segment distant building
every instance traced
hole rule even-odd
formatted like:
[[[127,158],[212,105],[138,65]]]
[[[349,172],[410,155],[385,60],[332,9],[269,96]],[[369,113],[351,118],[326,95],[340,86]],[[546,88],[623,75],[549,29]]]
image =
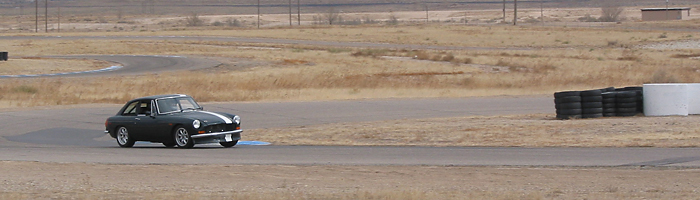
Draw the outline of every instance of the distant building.
[[[690,16],[690,12],[691,8],[687,7],[682,8],[647,8],[641,9],[642,13],[642,20],[645,21],[652,21],[675,20],[682,20],[683,14],[682,10],[683,11],[687,11],[687,15]]]

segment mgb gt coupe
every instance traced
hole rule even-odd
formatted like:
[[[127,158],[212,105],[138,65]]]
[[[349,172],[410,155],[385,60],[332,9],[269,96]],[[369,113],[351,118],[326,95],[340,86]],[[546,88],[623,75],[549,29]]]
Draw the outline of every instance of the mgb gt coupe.
[[[179,94],[171,94],[136,98],[126,103],[115,116],[110,117],[105,121],[106,132],[115,139],[120,147],[132,147],[136,141],[145,141],[162,144],[167,147],[192,148],[195,144],[218,143],[224,147],[231,147],[237,144],[241,136],[241,120],[239,116],[226,113],[204,111],[191,96]]]

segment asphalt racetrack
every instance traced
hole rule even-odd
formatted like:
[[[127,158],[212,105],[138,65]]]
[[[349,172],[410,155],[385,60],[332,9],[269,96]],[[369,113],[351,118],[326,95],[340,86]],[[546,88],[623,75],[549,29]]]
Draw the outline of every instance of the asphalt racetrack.
[[[657,166],[684,167],[700,167],[700,148],[528,148],[506,147],[382,147],[360,146],[263,146],[239,145],[233,148],[222,148],[217,145],[199,145],[189,150],[166,148],[159,144],[137,143],[135,148],[119,148],[115,141],[104,134],[104,120],[117,112],[121,105],[83,105],[63,108],[5,111],[0,113],[0,160],[23,161],[134,164],[271,164],[328,165],[448,165],[471,166]],[[428,99],[397,99],[307,102],[239,103],[203,104],[207,110],[233,113],[242,116],[244,132],[242,136],[245,141],[245,129],[285,127],[346,122],[358,122],[403,119],[489,115],[526,114],[533,113],[554,113],[553,98],[546,96],[535,97],[507,97]],[[117,56],[70,56],[64,58],[84,58],[105,60],[121,63],[124,68],[96,73],[72,74],[62,76],[95,76],[155,73],[164,71],[200,69],[216,66],[218,62],[205,59],[167,56]]]

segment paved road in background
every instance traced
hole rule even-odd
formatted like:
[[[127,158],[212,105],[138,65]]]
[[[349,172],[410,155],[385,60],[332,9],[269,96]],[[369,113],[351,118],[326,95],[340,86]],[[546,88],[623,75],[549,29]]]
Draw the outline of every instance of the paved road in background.
[[[272,44],[281,44],[304,45],[319,46],[336,47],[359,48],[374,48],[397,49],[420,49],[443,50],[531,50],[531,48],[513,47],[504,48],[492,47],[475,47],[453,46],[420,45],[408,44],[375,43],[359,42],[322,41],[287,39],[263,38],[234,37],[212,36],[0,36],[0,40],[77,40],[84,39],[107,40],[129,40],[170,41],[207,41],[226,42],[249,43]]]

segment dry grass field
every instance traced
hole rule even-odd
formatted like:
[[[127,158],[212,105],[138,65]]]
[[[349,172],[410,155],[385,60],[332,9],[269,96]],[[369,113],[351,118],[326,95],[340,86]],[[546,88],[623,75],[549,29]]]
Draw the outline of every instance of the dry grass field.
[[[151,36],[163,35],[280,38],[287,39],[504,48],[499,50],[413,50],[409,49],[329,47],[304,44],[286,45],[183,40],[174,41],[81,39],[77,40],[0,40],[0,46],[10,53],[10,62],[0,62],[0,74],[37,74],[105,68],[112,64],[95,61],[46,59],[50,55],[110,54],[177,55],[204,57],[220,61],[222,65],[213,69],[122,77],[0,79],[0,108],[68,105],[92,103],[121,103],[134,97],[167,93],[187,93],[204,102],[231,101],[293,101],[380,98],[459,97],[513,95],[551,95],[554,91],[628,86],[654,82],[699,82],[700,51],[697,13],[689,20],[674,22],[637,22],[632,17],[620,24],[595,23],[591,25],[574,22],[577,18],[597,11],[588,8],[549,9],[546,19],[557,26],[526,25],[512,26],[489,22],[500,16],[499,10],[473,10],[467,25],[459,23],[461,11],[435,12],[433,18],[443,21],[454,18],[456,22],[422,24],[418,23],[347,25],[339,26],[309,25],[291,28],[283,27],[285,15],[264,15],[265,24],[275,25],[259,29],[251,28],[252,16],[201,16],[211,22],[236,17],[249,24],[243,27],[184,26],[187,14],[160,16],[125,16],[121,24],[115,13],[108,16],[82,15],[68,16],[62,33],[30,33],[29,16],[0,16],[19,25],[0,24],[1,35],[102,36],[114,35]],[[283,199],[697,199],[698,170],[670,168],[525,168],[426,166],[308,166],[116,165],[65,163],[0,162],[0,168],[13,172],[0,174],[0,199]],[[683,147],[697,146],[699,130],[693,126],[698,117],[620,118],[557,121],[551,114],[428,119],[322,125],[281,129],[246,130],[246,139],[293,145],[401,145],[442,146],[509,146],[540,147],[561,146],[594,147],[604,146]],[[418,22],[422,12],[395,12],[395,16]],[[364,13],[346,17],[388,19],[390,15]],[[680,48],[657,47],[670,43],[690,44]],[[524,16],[538,17],[537,9],[530,8]],[[127,93],[122,88],[145,88],[140,91]],[[429,132],[415,132],[417,124]],[[308,24],[315,15],[302,16]],[[228,172],[221,176],[212,175],[222,171]]]
[[[38,57],[46,55],[103,54],[183,55],[203,57],[219,60],[224,64],[217,69],[184,73],[170,73],[125,77],[105,77],[98,80],[62,78],[34,79],[2,79],[0,103],[6,106],[35,106],[92,103],[120,103],[136,96],[167,93],[188,93],[203,101],[237,101],[384,98],[393,97],[452,97],[545,94],[563,90],[627,86],[653,82],[698,82],[699,60],[690,58],[700,56],[700,51],[696,48],[662,50],[642,47],[670,41],[692,41],[700,37],[700,33],[598,28],[425,25],[409,25],[392,27],[374,26],[246,30],[225,30],[207,31],[206,35],[250,37],[251,36],[302,39],[357,41],[384,43],[512,48],[528,48],[523,50],[454,50],[448,51],[392,49],[364,49],[305,45],[249,44],[193,40],[189,41],[107,40],[84,39],[78,40],[46,40],[0,41],[18,62],[39,62],[24,57]],[[89,35],[205,35],[200,31],[171,31],[151,33],[92,33]],[[124,93],[121,89],[137,85],[148,85],[148,91]],[[15,88],[34,88],[29,92]],[[94,68],[103,68],[109,65],[105,63]],[[3,61],[1,67],[12,63]]]
[[[531,115],[489,116],[426,119],[381,121],[376,122],[328,124],[323,125],[249,130],[246,135],[246,139],[270,142],[277,145],[339,145],[390,146],[470,146],[493,147],[638,147],[697,147],[700,142],[700,129],[694,125],[700,117],[642,117],[626,118],[620,117],[574,120],[555,120],[554,114],[535,114]]]

